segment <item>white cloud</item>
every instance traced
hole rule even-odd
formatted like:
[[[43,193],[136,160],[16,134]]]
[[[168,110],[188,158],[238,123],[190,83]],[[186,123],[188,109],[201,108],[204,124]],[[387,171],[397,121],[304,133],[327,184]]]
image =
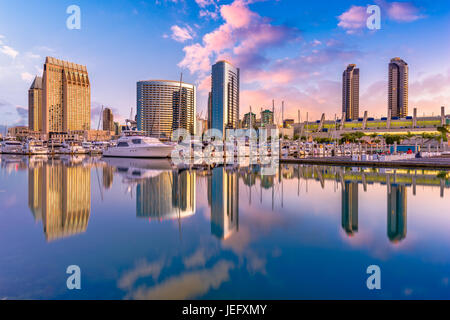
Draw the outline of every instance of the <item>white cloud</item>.
[[[172,39],[179,42],[185,42],[185,41],[193,39],[192,30],[190,27],[183,28],[176,25],[175,25],[171,27],[172,33]]]
[[[0,48],[0,52],[1,52],[13,58],[17,58],[16,57],[19,53],[19,52],[8,46],[5,45]]]
[[[29,82],[33,81],[33,80],[35,76],[28,72],[22,72],[21,75],[22,80]]]

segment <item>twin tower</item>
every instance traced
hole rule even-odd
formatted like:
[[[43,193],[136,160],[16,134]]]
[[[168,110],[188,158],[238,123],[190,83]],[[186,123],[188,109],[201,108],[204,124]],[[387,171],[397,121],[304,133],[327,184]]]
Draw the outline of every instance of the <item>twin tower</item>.
[[[408,114],[408,64],[400,58],[393,58],[389,64],[388,102],[388,117],[391,118],[397,117],[401,118],[405,118]],[[350,64],[343,74],[342,110],[346,120],[359,120],[359,80],[360,72],[356,65]]]

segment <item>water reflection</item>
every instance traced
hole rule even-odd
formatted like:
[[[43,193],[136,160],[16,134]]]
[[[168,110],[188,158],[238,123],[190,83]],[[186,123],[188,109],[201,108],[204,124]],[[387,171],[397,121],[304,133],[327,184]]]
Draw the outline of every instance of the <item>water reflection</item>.
[[[223,168],[216,168],[212,170],[211,174],[208,178],[208,203],[211,209],[211,233],[220,239],[226,239],[239,230],[239,184],[237,171],[230,171]]]
[[[351,236],[358,231],[358,184],[354,182],[344,182],[342,189],[342,228],[346,231],[347,235]]]
[[[410,269],[407,279],[423,279],[422,287],[439,290],[438,285],[429,283],[434,276],[445,282],[450,276],[448,272],[450,239],[447,234],[450,218],[445,213],[449,199],[442,199],[450,186],[447,172],[427,170],[349,168],[324,166],[281,165],[275,175],[263,175],[260,166],[230,166],[196,170],[178,170],[169,161],[109,159],[82,157],[62,157],[51,159],[44,157],[9,157],[0,155],[0,199],[3,205],[0,211],[0,241],[16,245],[0,247],[0,266],[5,266],[17,256],[13,267],[2,267],[13,276],[0,275],[0,282],[8,284],[0,286],[0,297],[20,287],[14,279],[27,274],[27,266],[41,263],[29,280],[35,290],[31,298],[39,298],[41,283],[31,281],[42,276],[41,271],[56,267],[55,274],[68,263],[80,263],[96,277],[84,281],[93,288],[100,283],[99,289],[85,291],[88,297],[105,297],[108,290],[113,298],[152,299],[167,298],[233,298],[236,292],[241,292],[240,298],[310,298],[366,297],[371,293],[361,292],[358,272],[365,272],[368,263],[380,264],[394,276],[397,270],[402,274]],[[28,201],[20,201],[21,190],[28,182]],[[389,283],[402,282],[402,291],[411,285],[398,276]],[[330,278],[340,293],[327,293]],[[50,286],[61,286],[57,278]],[[401,290],[391,296],[402,298]],[[46,243],[57,239],[63,240],[50,245]]]
[[[392,184],[388,184],[387,197],[387,218],[388,224],[387,229],[387,233],[390,241],[395,243],[400,241],[406,237],[407,221],[407,196],[406,187],[403,185]]]
[[[142,160],[110,159],[106,160],[83,158],[65,158],[54,160],[31,158],[28,167],[28,203],[35,220],[42,221],[46,239],[50,241],[84,232],[87,228],[91,209],[91,167],[102,166],[102,180],[101,191],[111,189],[116,173],[131,193],[134,188],[136,196],[136,217],[159,221],[186,218],[196,214],[196,196],[197,172],[187,170],[179,171],[167,160]],[[258,182],[262,200],[262,190],[272,189],[272,210],[278,196],[283,207],[284,191],[284,181],[296,179],[305,182],[308,189],[308,180],[317,180],[323,189],[328,181],[334,181],[336,188],[341,187],[341,225],[347,236],[354,236],[358,231],[360,184],[363,191],[367,193],[367,185],[376,184],[385,185],[387,190],[387,237],[393,243],[397,243],[406,238],[407,228],[407,187],[412,187],[415,195],[417,186],[438,186],[442,198],[444,194],[444,189],[450,187],[447,178],[439,178],[439,172],[426,170],[384,169],[379,170],[354,168],[282,165],[275,176],[261,176],[259,167],[233,168],[219,167],[203,173],[207,180],[207,201],[210,208],[211,234],[220,239],[228,239],[239,230],[239,179],[248,189],[248,201],[251,206],[252,192]],[[23,169],[23,159],[8,158],[2,161],[2,166],[9,168]],[[281,186],[281,193],[274,190]]]
[[[91,192],[90,188],[91,176],[89,168],[78,165],[63,165],[58,161],[51,161],[29,168],[28,177],[28,205],[36,221],[42,221],[45,236],[47,241],[51,241],[62,238],[85,232],[87,228],[91,209]]]

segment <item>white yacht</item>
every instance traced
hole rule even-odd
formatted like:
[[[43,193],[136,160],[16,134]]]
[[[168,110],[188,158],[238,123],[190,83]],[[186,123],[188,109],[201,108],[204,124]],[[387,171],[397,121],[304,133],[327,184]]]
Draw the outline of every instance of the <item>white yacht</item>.
[[[82,147],[86,150],[87,153],[92,154],[101,154],[103,150],[101,146],[101,145],[96,144],[92,142],[85,141],[82,143]]]
[[[24,144],[23,149],[23,154],[28,155],[45,155],[49,153],[49,151],[42,141],[36,140],[29,140]]]
[[[175,148],[175,144],[167,144],[160,141],[159,139],[151,137],[147,137],[138,131],[133,131],[125,131],[122,137],[118,139],[116,146],[108,147],[103,153],[103,157],[114,157],[137,158],[167,158],[171,157],[172,152]]]
[[[82,143],[72,141],[70,142],[65,142],[63,143],[61,149],[60,147],[59,153],[64,154],[68,154],[72,155],[77,154],[86,154],[89,152],[80,144]]]
[[[1,147],[0,149],[1,153],[8,154],[22,154],[23,150],[22,149],[22,143],[11,137],[6,137],[4,141],[1,142]]]

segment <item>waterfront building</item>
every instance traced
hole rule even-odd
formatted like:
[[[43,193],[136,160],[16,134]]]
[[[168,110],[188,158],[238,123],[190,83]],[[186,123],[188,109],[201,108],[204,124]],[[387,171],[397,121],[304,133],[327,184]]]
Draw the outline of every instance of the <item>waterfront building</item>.
[[[261,126],[264,127],[267,125],[272,125],[274,122],[274,116],[273,112],[267,109],[261,112]]]
[[[29,130],[38,132],[42,130],[42,125],[43,91],[43,81],[42,77],[36,76],[28,92],[28,126]]]
[[[295,122],[294,119],[286,119],[284,120],[283,121],[283,128],[291,128],[293,127]]]
[[[342,112],[345,113],[345,120],[358,120],[359,116],[359,74],[360,76],[359,68],[356,68],[356,64],[350,64],[344,72],[343,75],[342,105]]]
[[[342,189],[342,227],[349,236],[354,235],[358,230],[358,182],[344,182]]]
[[[105,108],[103,111],[103,130],[106,131],[114,132],[115,131],[114,118],[112,111],[110,108]]]
[[[394,243],[398,243],[406,237],[407,229],[407,193],[406,186],[402,185],[392,184],[388,183],[387,200],[387,215],[388,213],[387,222],[387,234],[390,241]]]
[[[146,81],[141,81],[137,82],[137,112],[136,119],[138,129],[145,132],[147,135],[170,139],[173,132],[179,128],[185,129],[192,135],[196,135],[196,87],[190,84],[177,81],[163,80],[150,80]]]
[[[396,117],[400,118],[404,118],[408,116],[408,79],[409,67],[407,63],[401,59],[397,57],[398,58],[393,58],[389,64],[389,77],[388,110],[390,113],[392,118]]]
[[[242,127],[248,129],[250,128],[250,126],[254,128],[255,126],[256,128],[256,114],[249,112],[244,115],[244,118],[242,123]]]
[[[225,135],[226,129],[237,129],[239,125],[239,110],[240,78],[240,70],[228,62],[226,61],[220,61],[212,66],[212,73],[211,108],[211,128],[219,130]]]
[[[47,56],[44,66],[43,84],[42,132],[46,134],[53,132],[67,132],[77,130],[90,130],[91,116],[91,91],[89,78],[86,66],[81,65]]]

